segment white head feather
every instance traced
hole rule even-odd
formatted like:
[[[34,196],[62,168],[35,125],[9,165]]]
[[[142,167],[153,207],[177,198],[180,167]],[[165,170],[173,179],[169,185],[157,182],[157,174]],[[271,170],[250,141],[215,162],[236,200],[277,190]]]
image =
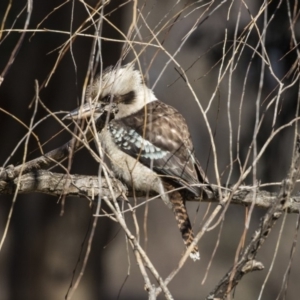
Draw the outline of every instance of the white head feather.
[[[96,100],[99,101],[109,95],[112,95],[112,102],[118,102],[118,113],[116,113],[115,118],[118,119],[130,115],[143,108],[148,103],[157,100],[152,90],[147,87],[143,81],[141,74],[138,70],[135,70],[133,64],[128,64],[116,69],[109,68],[103,72],[102,76],[98,77],[88,89],[87,92],[87,98],[91,97],[92,102]],[[132,93],[134,97],[130,103],[126,103],[122,102],[122,96]]]

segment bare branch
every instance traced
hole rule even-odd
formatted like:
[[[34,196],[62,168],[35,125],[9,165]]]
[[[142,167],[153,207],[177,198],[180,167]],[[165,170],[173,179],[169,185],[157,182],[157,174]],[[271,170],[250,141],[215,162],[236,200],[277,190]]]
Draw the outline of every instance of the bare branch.
[[[241,255],[239,260],[223,278],[213,291],[208,295],[206,299],[227,299],[228,294],[231,292],[245,274],[253,270],[261,269],[262,266],[249,269],[256,256],[258,251],[268,237],[271,230],[291,201],[290,195],[299,176],[300,170],[300,137],[298,134],[296,141],[295,149],[289,173],[286,180],[284,180],[280,191],[276,199],[263,218],[258,228],[255,232],[249,244]]]
[[[2,72],[0,76],[0,87],[6,75],[14,61],[20,49],[24,39],[26,32],[27,28],[28,28],[31,17],[33,5],[33,1],[32,0],[28,0],[27,3],[27,15],[24,26],[24,31],[22,31],[22,33],[19,39],[12,52],[9,60],[7,64]]]
[[[62,196],[62,195],[93,199],[94,197],[98,196],[111,198],[111,194],[108,188],[107,181],[103,178],[101,187],[99,187],[99,181],[97,176],[75,175],[69,175],[42,170],[36,170],[21,176],[19,194],[36,192],[56,196]],[[17,178],[12,181],[7,182],[3,181],[0,181],[0,194],[13,194],[15,189]],[[119,182],[114,185],[116,196],[121,196],[122,193],[127,191],[123,185],[123,190],[118,189]]]
[[[57,196],[65,195],[70,197],[91,198],[98,196],[111,198],[111,194],[108,188],[105,178],[102,178],[102,184],[100,188],[99,183],[98,176],[92,176],[73,174],[68,177],[66,174],[56,173],[44,170],[35,170],[21,176],[19,192],[20,194],[36,192]],[[250,187],[240,187],[234,194],[230,203],[239,205],[248,206],[253,202],[254,189]],[[266,209],[272,207],[277,198],[276,194],[263,190],[256,190],[255,206],[257,207]],[[117,197],[123,193],[127,193],[128,198],[135,196],[139,198],[144,197],[146,195],[136,190],[134,194],[131,189],[126,192],[126,187],[121,182],[114,178],[115,184],[113,185]],[[286,208],[288,213],[300,213],[300,196],[291,196]],[[13,194],[17,178],[11,181],[0,181],[0,194]],[[190,197],[187,201],[197,201],[218,203],[218,198],[214,197],[206,199],[201,199],[198,197]],[[150,192],[150,196],[156,196],[156,195]],[[216,194],[218,189],[213,188]]]

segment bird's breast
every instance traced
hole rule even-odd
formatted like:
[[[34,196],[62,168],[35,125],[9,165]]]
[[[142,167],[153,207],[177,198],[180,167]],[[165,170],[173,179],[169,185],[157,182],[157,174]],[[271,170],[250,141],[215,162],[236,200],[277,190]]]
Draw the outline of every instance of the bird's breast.
[[[145,191],[153,190],[159,193],[163,193],[162,183],[159,175],[149,168],[140,163],[137,159],[135,159],[121,150],[120,150],[119,146],[115,143],[116,137],[113,138],[110,131],[106,128],[102,130],[99,136],[100,141],[104,149],[106,154],[109,159],[113,170],[116,176],[123,180],[127,185],[132,186],[138,190]]]

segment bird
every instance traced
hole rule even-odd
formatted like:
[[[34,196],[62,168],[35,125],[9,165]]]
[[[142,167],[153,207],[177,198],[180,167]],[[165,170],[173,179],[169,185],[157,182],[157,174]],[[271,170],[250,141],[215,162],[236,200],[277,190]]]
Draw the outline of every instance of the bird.
[[[186,248],[194,242],[194,235],[186,207],[186,200],[189,195],[205,197],[209,188],[209,182],[194,153],[194,148],[186,121],[177,109],[157,99],[153,91],[146,84],[140,71],[135,68],[133,62],[125,65],[116,67],[109,67],[102,72],[87,89],[86,96],[87,103],[71,112],[66,117],[75,119],[90,116],[97,118],[107,109],[114,115],[98,135],[101,146],[109,159],[114,175],[128,186],[138,190],[147,192],[151,191],[159,194],[164,203],[173,211]],[[195,243],[190,255],[192,260],[196,261],[200,259],[198,247]]]

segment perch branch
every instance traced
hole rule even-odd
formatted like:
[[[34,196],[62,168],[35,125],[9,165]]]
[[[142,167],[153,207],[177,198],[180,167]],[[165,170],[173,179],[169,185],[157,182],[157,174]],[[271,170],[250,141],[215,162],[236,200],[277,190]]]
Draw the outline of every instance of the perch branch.
[[[105,178],[101,179],[102,184],[100,188],[99,181],[97,176],[78,175],[78,174],[69,175],[42,170],[35,170],[21,176],[19,192],[21,194],[34,192],[47,194],[55,196],[59,196],[63,195],[76,197],[87,198],[97,197],[99,194],[110,199],[111,195]],[[249,187],[240,187],[234,194],[231,203],[238,205],[249,206],[253,201],[253,196],[254,190]],[[272,207],[277,198],[276,194],[261,190],[256,190],[256,201],[255,206],[266,209]],[[17,177],[14,180],[0,181],[0,194],[13,194],[17,181]],[[291,196],[290,201],[286,204],[287,212],[290,213],[300,213],[300,196]],[[120,182],[116,178],[112,188],[116,188],[115,192],[117,197],[126,192],[126,187]],[[197,197],[190,197],[188,201],[198,201],[218,203],[218,198],[216,197],[204,199]],[[137,191],[133,194],[133,191],[129,189],[127,193],[128,198],[135,196],[140,198],[146,195]],[[213,188],[214,192],[217,193],[217,188]],[[150,193],[150,196],[157,196],[153,193]],[[116,189],[120,186],[119,190]]]

